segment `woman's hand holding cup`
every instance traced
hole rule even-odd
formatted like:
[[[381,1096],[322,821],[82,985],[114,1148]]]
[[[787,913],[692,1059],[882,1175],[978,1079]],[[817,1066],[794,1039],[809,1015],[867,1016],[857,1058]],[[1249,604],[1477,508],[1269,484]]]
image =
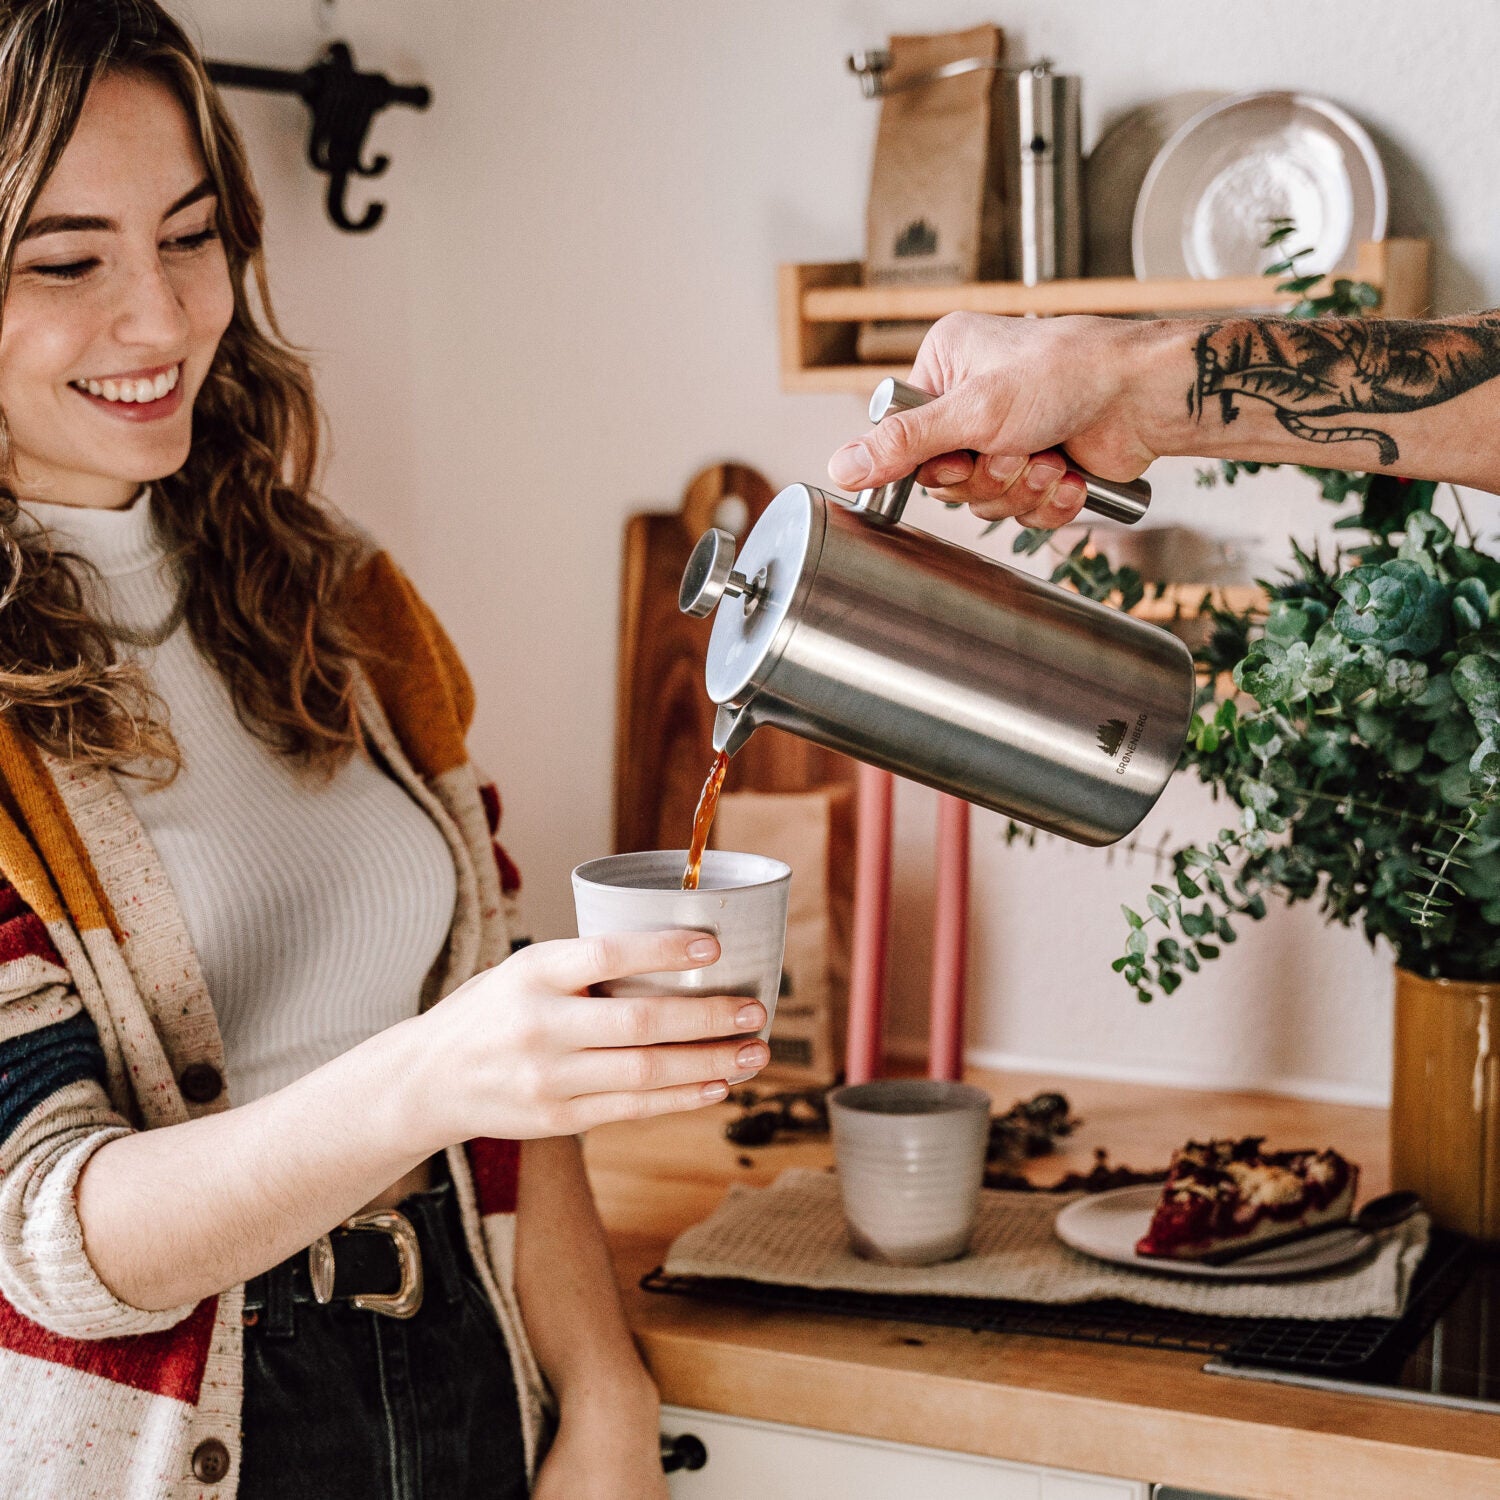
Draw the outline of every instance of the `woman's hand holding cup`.
[[[423,1039],[415,1106],[434,1150],[477,1136],[523,1139],[575,1134],[600,1124],[690,1110],[725,1099],[728,1082],[758,1072],[770,1055],[757,1034],[769,1019],[761,1002],[743,995],[593,995],[589,989],[643,974],[692,971],[715,963],[721,951],[717,938],[700,931],[620,932],[534,944],[474,978],[412,1023]]]

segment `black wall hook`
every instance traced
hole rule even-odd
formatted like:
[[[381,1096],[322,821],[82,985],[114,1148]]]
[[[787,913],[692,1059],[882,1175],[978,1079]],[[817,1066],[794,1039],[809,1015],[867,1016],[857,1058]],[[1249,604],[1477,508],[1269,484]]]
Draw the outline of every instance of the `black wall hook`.
[[[211,60],[207,65],[210,77],[222,87],[294,94],[303,99],[313,114],[307,154],[312,167],[330,177],[326,200],[329,217],[338,228],[355,233],[370,231],[382,220],[385,204],[370,201],[360,219],[351,219],[344,203],[350,174],[371,178],[385,173],[390,159],[381,152],[368,162],[362,160],[367,133],[376,113],[394,103],[424,110],[431,102],[431,91],[423,85],[396,85],[382,74],[357,72],[349,45],[334,41],[314,64],[301,73]]]

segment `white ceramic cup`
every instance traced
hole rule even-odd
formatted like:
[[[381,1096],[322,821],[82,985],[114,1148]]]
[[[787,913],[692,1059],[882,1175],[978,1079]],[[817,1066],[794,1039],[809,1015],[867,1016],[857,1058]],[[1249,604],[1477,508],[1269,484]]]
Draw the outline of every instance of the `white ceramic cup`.
[[[843,1205],[853,1247],[861,1257],[898,1265],[924,1265],[954,1259],[966,1251],[976,1220],[986,1152],[991,1100],[983,1090],[963,1084],[923,1079],[891,1079],[843,1087],[829,1094],[828,1105]]]
[[[692,929],[712,933],[720,943],[720,957],[708,966],[685,971],[640,974],[595,987],[599,992],[617,995],[729,995],[753,997],[764,1005],[768,1018],[758,1037],[768,1041],[781,983],[791,868],[783,862],[761,855],[715,850],[705,851],[697,890],[680,889],[688,851],[670,850],[620,854],[585,862],[572,871],[578,934],[584,937],[620,932]]]

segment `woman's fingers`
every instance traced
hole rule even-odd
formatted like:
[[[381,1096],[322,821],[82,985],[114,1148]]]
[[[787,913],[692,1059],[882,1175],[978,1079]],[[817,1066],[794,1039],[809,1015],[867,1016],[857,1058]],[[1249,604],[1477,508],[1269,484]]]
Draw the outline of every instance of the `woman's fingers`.
[[[684,997],[652,995],[570,998],[550,1002],[543,1015],[559,1046],[571,1051],[635,1048],[745,1036],[758,1032],[767,1022],[766,1010],[756,999],[739,996]]]
[[[631,933],[616,933],[533,944],[513,956],[507,963],[520,966],[521,973],[566,993],[578,993],[609,980],[653,972],[679,972],[702,967],[717,960],[720,951],[717,939],[712,934],[689,929]]]
[[[597,1126],[621,1121],[645,1119],[671,1113],[692,1111],[724,1100],[728,1093],[728,1085],[721,1080],[705,1084],[688,1084],[646,1092],[621,1092],[584,1095],[571,1101],[563,1111],[558,1133],[581,1133]]]
[[[769,1047],[757,1038],[631,1048],[600,1048],[574,1053],[561,1060],[556,1077],[557,1089],[567,1097],[602,1093],[655,1092],[664,1088],[718,1081],[739,1081],[757,1072],[769,1062]]]

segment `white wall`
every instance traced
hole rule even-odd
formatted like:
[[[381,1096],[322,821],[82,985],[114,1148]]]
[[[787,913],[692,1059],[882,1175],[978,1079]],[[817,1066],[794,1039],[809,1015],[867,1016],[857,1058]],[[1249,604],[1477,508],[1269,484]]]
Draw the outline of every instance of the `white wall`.
[[[330,34],[350,39],[362,64],[433,86],[432,110],[386,114],[374,138],[395,160],[386,180],[355,186],[389,202],[387,222],[366,239],[337,234],[322,217],[320,180],[302,164],[305,118],[297,101],[234,96],[269,206],[272,273],[287,330],[315,349],[335,438],[328,492],[387,537],[450,626],[479,681],[478,750],[507,788],[509,841],[528,875],[529,908],[542,935],[570,931],[567,868],[608,844],[619,535],[630,511],[671,506],[695,469],[722,456],[754,462],[776,483],[820,479],[827,454],[861,425],[854,397],[787,397],[777,390],[772,271],[777,261],[858,258],[875,112],[843,69],[844,54],[899,30],[942,30],[993,18],[1008,28],[1015,58],[1046,53],[1085,78],[1085,141],[1134,104],[1182,89],[1306,88],[1343,102],[1375,132],[1392,178],[1393,230],[1437,240],[1436,305],[1444,312],[1500,302],[1500,103],[1487,72],[1500,50],[1500,9],[1486,0],[1450,0],[1438,10],[1392,0],[1070,0],[1070,4],[768,0],[561,0],[404,4],[397,0],[180,0],[215,56],[302,66]],[[1175,997],[1142,1009],[1107,968],[1124,939],[1117,907],[1150,883],[1151,860],[1064,847],[1006,850],[994,819],[980,817],[975,840],[972,1046],[982,1055],[1031,1058],[1066,1069],[1260,1084],[1354,1098],[1382,1098],[1387,1082],[1389,964],[1347,933],[1326,933],[1308,910],[1276,916]],[[1325,518],[1293,480],[1205,497],[1181,462],[1157,466],[1157,515],[1237,534],[1310,536]],[[915,788],[901,798],[897,1026],[920,1029],[931,801]],[[1140,835],[1143,843],[1217,826],[1198,787],[1176,784]],[[978,525],[932,509],[920,520],[971,539]]]

